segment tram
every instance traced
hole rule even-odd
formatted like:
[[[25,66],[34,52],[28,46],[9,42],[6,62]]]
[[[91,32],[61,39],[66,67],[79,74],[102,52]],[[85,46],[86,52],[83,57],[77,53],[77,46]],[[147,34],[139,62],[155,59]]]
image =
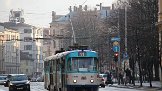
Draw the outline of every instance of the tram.
[[[50,91],[98,91],[100,82],[99,73],[99,65],[98,56],[97,52],[90,50],[84,50],[76,49],[78,50],[65,51],[48,57],[44,59],[44,88]]]

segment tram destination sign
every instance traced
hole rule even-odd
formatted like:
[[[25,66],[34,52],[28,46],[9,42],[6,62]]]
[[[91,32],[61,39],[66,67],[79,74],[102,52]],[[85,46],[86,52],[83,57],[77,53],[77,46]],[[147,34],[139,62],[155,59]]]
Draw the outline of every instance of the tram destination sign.
[[[84,51],[80,51],[79,53],[78,51],[78,56],[86,56],[86,52]]]

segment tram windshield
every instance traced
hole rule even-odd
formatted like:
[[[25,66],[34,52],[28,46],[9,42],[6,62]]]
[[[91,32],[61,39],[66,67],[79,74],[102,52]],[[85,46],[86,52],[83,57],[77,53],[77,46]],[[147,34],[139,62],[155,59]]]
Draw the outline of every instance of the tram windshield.
[[[68,65],[69,71],[73,71],[86,72],[92,72],[97,71],[97,59],[93,58],[72,58],[72,59],[68,61],[68,63],[69,67]]]

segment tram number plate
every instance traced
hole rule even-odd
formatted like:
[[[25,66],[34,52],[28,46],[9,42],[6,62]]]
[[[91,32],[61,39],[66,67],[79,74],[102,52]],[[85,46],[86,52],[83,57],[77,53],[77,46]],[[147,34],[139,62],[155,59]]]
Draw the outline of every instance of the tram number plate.
[[[84,76],[80,78],[82,79],[80,80],[86,80],[86,76]]]

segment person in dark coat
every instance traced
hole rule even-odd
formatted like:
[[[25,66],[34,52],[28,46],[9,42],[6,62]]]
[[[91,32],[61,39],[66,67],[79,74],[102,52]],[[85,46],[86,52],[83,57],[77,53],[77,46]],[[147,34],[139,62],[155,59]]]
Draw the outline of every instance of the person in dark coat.
[[[119,75],[119,79],[118,84],[121,85],[119,84],[124,84],[123,78],[124,74],[123,70],[121,69],[120,68]]]
[[[126,75],[126,79],[130,80],[129,81],[129,85],[131,82],[131,70],[127,68],[125,71]]]
[[[112,77],[112,76],[111,72],[106,72],[107,76],[107,79],[106,84],[113,84]]]

